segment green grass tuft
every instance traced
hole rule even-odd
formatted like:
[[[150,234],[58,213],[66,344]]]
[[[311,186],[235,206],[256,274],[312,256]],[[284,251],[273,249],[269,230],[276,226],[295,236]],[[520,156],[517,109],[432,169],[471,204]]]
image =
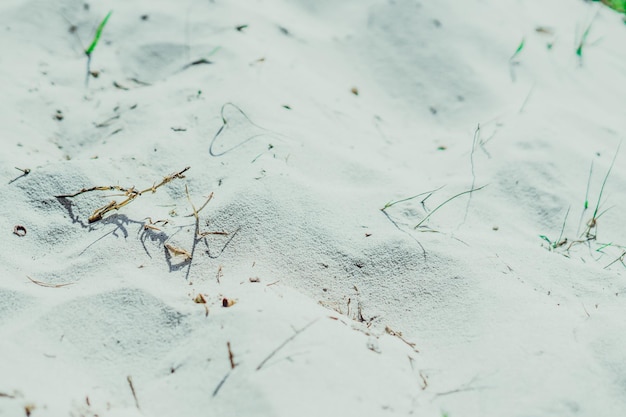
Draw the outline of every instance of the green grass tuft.
[[[582,58],[583,53],[583,49],[585,45],[593,23],[593,21],[592,21],[583,33],[579,44],[576,50],[576,55],[577,55]]]
[[[626,0],[600,0],[602,3],[615,10],[622,13],[626,13]]]

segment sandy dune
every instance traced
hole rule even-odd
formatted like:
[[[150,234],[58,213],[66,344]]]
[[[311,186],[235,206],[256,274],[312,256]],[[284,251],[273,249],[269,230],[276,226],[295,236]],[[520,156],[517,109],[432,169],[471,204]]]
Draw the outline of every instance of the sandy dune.
[[[111,1],[105,4],[70,1],[4,0],[0,6],[1,175],[0,260],[0,416],[295,416],[626,416],[626,283],[624,279],[626,152],[618,150],[625,133],[626,29],[622,15],[596,2],[561,0],[546,2],[503,0],[422,2],[405,0]],[[101,19],[113,11],[92,54],[87,86],[85,51]],[[130,197],[130,203],[89,217]]]

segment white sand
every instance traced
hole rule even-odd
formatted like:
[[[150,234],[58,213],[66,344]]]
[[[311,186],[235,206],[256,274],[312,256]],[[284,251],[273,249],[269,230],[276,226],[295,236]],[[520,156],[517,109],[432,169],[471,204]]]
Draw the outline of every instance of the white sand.
[[[599,199],[603,181],[625,131],[626,28],[621,15],[599,4],[580,0],[530,1],[501,0],[420,2],[404,0],[114,1],[92,3],[87,10],[79,1],[3,0],[0,5],[0,123],[2,127],[0,244],[0,416],[290,416],[625,416],[626,408],[626,284],[623,264],[626,152],[620,151],[604,188],[596,227],[589,231],[598,238],[568,246],[582,235]],[[54,197],[94,186],[148,187],[189,166],[185,175],[90,224],[86,220],[98,208],[125,198],[115,191],[95,191],[62,200]],[[114,11],[94,52],[90,68],[100,74],[85,86],[86,57],[83,52],[107,11]],[[184,186],[198,209],[212,192],[214,198],[199,214],[199,231],[227,232],[195,239],[195,222]],[[553,251],[538,235],[557,241],[568,206],[570,210],[563,233],[570,241]],[[422,203],[423,196],[380,210],[383,205],[444,186]],[[434,213],[438,204],[472,187],[488,186],[453,200]],[[575,53],[583,32],[593,22],[580,59]],[[189,251],[192,261],[173,255],[166,245]],[[592,160],[588,210],[582,213]],[[182,68],[204,57],[213,63]],[[15,225],[25,226],[26,236],[12,234]],[[222,307],[224,297],[238,302],[229,308]],[[521,54],[509,61],[523,38]],[[202,293],[207,304],[193,302]],[[32,170],[24,177],[15,167]]]

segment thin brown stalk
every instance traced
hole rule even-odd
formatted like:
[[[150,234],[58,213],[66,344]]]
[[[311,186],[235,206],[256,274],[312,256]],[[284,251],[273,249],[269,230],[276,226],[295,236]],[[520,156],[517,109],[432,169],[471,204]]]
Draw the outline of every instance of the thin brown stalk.
[[[84,188],[74,194],[58,195],[57,198],[72,198],[84,193],[95,191],[109,191],[114,190],[121,191],[125,197],[127,198],[119,203],[114,200],[102,207],[95,210],[93,214],[88,218],[89,224],[100,220],[111,211],[116,211],[130,203],[143,194],[150,192],[154,193],[160,187],[176,179],[184,178],[184,173],[191,167],[187,167],[182,170],[165,177],[158,184],[154,184],[150,187],[143,190],[138,190],[133,187],[128,188],[117,186],[99,186],[88,188]]]
[[[40,281],[34,279],[28,276],[26,276],[30,281],[37,285],[48,288],[59,288],[67,286],[74,284],[73,282],[60,284],[55,284],[47,283]]]

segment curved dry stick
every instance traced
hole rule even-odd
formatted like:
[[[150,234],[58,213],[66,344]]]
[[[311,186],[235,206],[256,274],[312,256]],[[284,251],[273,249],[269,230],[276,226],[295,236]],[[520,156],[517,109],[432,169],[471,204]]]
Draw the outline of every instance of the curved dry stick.
[[[237,106],[230,102],[226,102],[222,107],[220,112],[223,124],[214,136],[212,140],[209,148],[209,152],[211,156],[216,157],[222,156],[231,151],[258,137],[267,134],[265,133],[258,134],[250,137],[220,153],[214,153],[213,148],[215,142],[222,132],[224,131],[228,124],[228,121],[225,116],[224,112],[227,106],[230,106],[237,110],[250,124],[266,132],[271,133],[269,130],[262,127],[258,125],[251,121],[249,117]]]

